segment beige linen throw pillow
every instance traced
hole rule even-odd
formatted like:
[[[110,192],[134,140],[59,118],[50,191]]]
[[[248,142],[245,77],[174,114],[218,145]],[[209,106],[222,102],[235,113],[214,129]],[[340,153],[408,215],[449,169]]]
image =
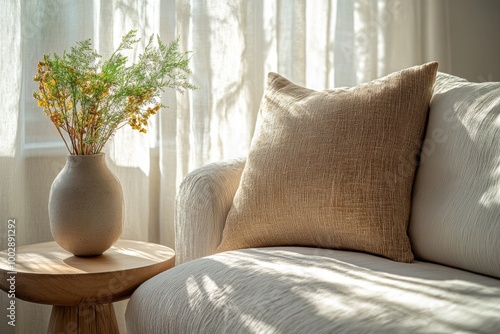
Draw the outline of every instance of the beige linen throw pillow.
[[[412,185],[414,178],[416,157],[419,152],[438,64],[434,62],[410,68],[353,88],[343,88],[325,91],[316,91],[301,87],[274,73],[269,74],[267,88],[261,103],[259,119],[241,181],[227,219],[219,252],[244,248],[274,246],[305,246],[362,251],[383,256],[396,261],[411,262],[413,258],[407,233]]]

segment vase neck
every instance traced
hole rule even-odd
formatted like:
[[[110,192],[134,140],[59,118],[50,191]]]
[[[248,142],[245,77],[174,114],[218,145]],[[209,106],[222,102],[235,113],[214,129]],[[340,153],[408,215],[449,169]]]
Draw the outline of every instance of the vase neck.
[[[66,164],[70,167],[75,167],[78,165],[82,165],[95,164],[99,165],[104,163],[105,161],[105,156],[104,152],[99,154],[91,155],[67,155],[66,162]]]

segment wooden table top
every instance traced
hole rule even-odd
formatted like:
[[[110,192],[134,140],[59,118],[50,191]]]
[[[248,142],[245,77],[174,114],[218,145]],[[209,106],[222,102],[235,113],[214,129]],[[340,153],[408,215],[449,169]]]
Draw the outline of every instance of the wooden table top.
[[[28,301],[52,305],[71,306],[85,304],[104,304],[128,298],[139,285],[153,276],[174,266],[175,254],[173,250],[165,246],[144,242],[128,240],[119,240],[115,245],[101,255],[94,257],[76,257],[63,249],[55,242],[48,242],[17,247],[14,269],[10,268],[6,251],[0,252],[0,288],[5,291],[9,291],[9,283],[6,279],[11,276],[10,272],[15,271],[15,297]]]

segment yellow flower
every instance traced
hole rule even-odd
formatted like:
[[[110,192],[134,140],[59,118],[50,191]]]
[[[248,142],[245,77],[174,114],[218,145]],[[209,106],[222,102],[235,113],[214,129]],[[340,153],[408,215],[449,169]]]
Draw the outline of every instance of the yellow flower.
[[[46,100],[44,99],[40,99],[39,101],[38,99],[37,105],[40,106],[44,107],[48,106],[48,104]]]

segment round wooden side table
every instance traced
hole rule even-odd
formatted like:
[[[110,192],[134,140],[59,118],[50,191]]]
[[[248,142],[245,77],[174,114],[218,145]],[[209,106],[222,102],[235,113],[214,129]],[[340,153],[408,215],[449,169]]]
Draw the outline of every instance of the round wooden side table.
[[[118,327],[112,303],[130,297],[137,287],[146,280],[174,266],[175,254],[173,250],[165,246],[145,242],[126,240],[119,240],[114,246],[100,256],[94,257],[76,257],[64,250],[54,242],[49,242],[17,247],[14,271],[9,264],[6,250],[0,253],[0,288],[8,293],[11,283],[15,282],[15,297],[31,302],[53,305],[47,333],[118,333]],[[14,276],[14,281],[8,279]]]

